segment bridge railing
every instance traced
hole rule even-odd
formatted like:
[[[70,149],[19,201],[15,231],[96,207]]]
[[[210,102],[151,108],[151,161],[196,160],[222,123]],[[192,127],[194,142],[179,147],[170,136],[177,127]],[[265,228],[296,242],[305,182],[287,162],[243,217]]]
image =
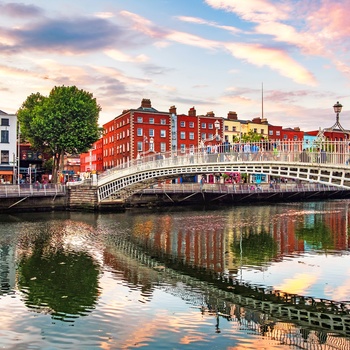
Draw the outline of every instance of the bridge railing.
[[[98,183],[107,183],[109,179],[116,176],[124,176],[142,170],[181,165],[230,162],[279,162],[302,163],[318,163],[344,166],[348,165],[350,156],[349,151],[349,141],[323,141],[308,143],[305,141],[267,141],[239,143],[232,144],[228,143],[214,144],[214,142],[202,143],[199,147],[163,153],[148,151],[144,156],[140,155],[136,158],[107,170],[99,175]]]

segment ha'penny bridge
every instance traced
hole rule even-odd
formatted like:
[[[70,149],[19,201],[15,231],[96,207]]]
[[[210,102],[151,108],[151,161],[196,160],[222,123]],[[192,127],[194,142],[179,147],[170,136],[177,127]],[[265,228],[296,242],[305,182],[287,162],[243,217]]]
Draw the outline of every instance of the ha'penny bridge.
[[[299,183],[316,184],[344,190],[350,190],[350,168],[348,164],[349,154],[349,143],[345,141],[319,141],[313,144],[308,144],[304,141],[279,141],[277,142],[262,142],[252,143],[222,144],[215,147],[204,146],[182,152],[156,153],[152,151],[145,152],[144,156],[129,161],[108,170],[101,174],[96,183],[99,202],[114,200],[124,200],[137,193],[153,186],[160,181],[172,180],[185,175],[200,176],[204,174],[227,174],[242,173],[250,175],[259,174],[293,180]],[[231,192],[235,192],[233,187]]]
[[[225,274],[220,274],[201,268],[180,263],[172,256],[163,252],[153,250],[151,256],[142,249],[142,245],[116,236],[116,240],[110,241],[104,258],[107,264],[113,265],[119,255],[126,256],[153,270],[158,280],[166,283],[158,283],[159,288],[166,288],[168,293],[178,296],[203,313],[209,316],[217,317],[217,325],[220,317],[236,323],[239,328],[245,328],[262,335],[289,345],[295,345],[302,349],[315,349],[315,344],[324,344],[329,349],[350,349],[350,302],[340,302],[287,293],[277,290],[248,284],[236,277]],[[182,284],[188,286],[185,289]]]

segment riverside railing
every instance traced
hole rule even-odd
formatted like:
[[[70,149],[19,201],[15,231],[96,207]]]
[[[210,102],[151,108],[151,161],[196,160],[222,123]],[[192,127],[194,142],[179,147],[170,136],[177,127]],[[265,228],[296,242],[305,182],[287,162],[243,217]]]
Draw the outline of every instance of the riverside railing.
[[[50,184],[35,186],[37,185],[24,184],[19,185],[0,185],[0,197],[4,198],[5,197],[12,197],[41,196],[45,196],[66,195],[66,186],[61,184]]]
[[[192,183],[190,184],[164,184],[158,185],[142,190],[143,193],[191,193],[202,192],[206,193],[231,194],[271,193],[286,192],[322,192],[339,191],[339,187],[324,184],[310,183],[287,184],[281,183],[271,185],[267,184],[253,185],[255,184],[221,184],[223,183],[207,184],[201,185],[197,183]]]

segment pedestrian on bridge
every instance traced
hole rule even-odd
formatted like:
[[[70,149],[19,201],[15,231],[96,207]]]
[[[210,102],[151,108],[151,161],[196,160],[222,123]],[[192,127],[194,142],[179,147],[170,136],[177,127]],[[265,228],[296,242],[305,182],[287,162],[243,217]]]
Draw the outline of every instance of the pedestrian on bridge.
[[[309,162],[310,160],[310,158],[308,154],[307,153],[306,149],[303,149],[302,153],[300,155],[300,161],[304,163]]]

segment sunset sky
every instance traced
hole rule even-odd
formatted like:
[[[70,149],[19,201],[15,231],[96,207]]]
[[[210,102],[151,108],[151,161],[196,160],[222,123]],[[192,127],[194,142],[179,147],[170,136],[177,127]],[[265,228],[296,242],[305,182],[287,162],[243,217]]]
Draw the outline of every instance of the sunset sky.
[[[186,114],[193,105],[199,115],[212,111],[219,117],[226,117],[229,111],[236,111],[240,120],[263,116],[272,124],[287,127],[299,127],[305,131],[332,126],[336,120],[332,105],[338,101],[344,106],[339,120],[344,128],[350,129],[350,22],[347,17],[350,12],[350,1],[346,0],[161,0],[80,0],[70,1],[22,0],[18,2],[0,1],[1,95],[0,109],[8,113],[15,113],[29,94],[37,92],[47,96],[54,86],[73,85],[92,93],[101,107],[100,121],[101,125],[119,115],[124,109],[138,108],[143,98],[151,99],[153,107],[160,111],[168,111],[170,106],[176,105],[178,114]]]

